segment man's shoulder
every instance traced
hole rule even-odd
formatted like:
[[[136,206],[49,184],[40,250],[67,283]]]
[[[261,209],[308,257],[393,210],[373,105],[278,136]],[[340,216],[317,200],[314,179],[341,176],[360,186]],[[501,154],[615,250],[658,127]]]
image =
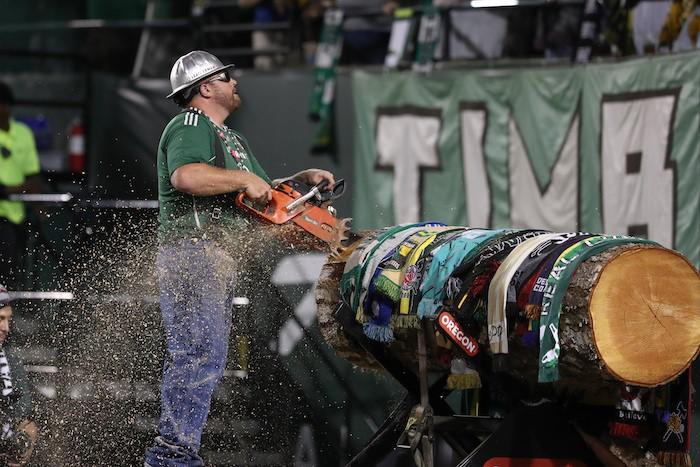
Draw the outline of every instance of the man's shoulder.
[[[191,107],[190,109],[186,109],[180,112],[171,119],[167,127],[189,126],[187,127],[204,127],[208,128],[210,126],[209,121],[205,115],[200,111]]]
[[[195,109],[189,109],[179,113],[172,118],[163,131],[163,136],[166,137],[174,133],[180,133],[184,132],[188,134],[209,134],[212,130],[206,117]]]
[[[34,137],[31,128],[26,124],[20,121],[12,119],[10,125],[11,123],[11,132],[15,134],[13,135],[25,138]]]

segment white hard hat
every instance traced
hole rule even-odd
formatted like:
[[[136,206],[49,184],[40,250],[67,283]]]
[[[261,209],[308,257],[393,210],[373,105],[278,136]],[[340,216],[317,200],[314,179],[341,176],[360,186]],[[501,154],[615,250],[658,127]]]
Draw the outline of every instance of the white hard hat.
[[[224,70],[235,67],[233,64],[225,65],[215,56],[205,51],[197,50],[182,56],[176,61],[171,70],[170,76],[170,80],[172,91],[167,97],[169,98],[207,77],[212,76]]]

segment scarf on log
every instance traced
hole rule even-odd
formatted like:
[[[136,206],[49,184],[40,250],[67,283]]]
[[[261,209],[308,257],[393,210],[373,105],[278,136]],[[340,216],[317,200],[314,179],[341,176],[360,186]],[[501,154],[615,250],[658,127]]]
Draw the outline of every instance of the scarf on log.
[[[542,302],[542,307],[539,320],[540,340],[540,354],[538,378],[539,383],[552,382],[559,380],[559,369],[558,365],[560,350],[560,346],[558,332],[561,304],[570,280],[579,264],[591,257],[613,247],[628,244],[657,244],[652,241],[644,239],[625,236],[601,235],[588,238],[571,246],[558,258],[548,276]]]
[[[417,308],[417,314],[419,318],[426,318],[434,319],[437,315],[437,310],[443,303],[445,292],[445,287],[449,278],[462,263],[469,260],[475,253],[479,251],[480,247],[495,237],[499,237],[509,231],[502,229],[492,230],[470,229],[448,242],[435,249],[432,254],[432,259],[425,278],[420,288],[421,295]]]

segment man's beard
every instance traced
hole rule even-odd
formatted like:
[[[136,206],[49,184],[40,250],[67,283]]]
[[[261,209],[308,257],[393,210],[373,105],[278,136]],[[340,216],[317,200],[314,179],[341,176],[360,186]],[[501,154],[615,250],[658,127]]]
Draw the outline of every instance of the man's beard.
[[[236,93],[233,93],[231,100],[230,108],[231,112],[235,111],[240,105],[241,104],[241,100],[240,96]]]

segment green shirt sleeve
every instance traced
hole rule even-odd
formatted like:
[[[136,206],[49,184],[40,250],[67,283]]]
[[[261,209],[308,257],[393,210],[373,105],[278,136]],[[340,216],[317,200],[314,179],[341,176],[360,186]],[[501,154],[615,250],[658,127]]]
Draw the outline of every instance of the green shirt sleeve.
[[[175,120],[167,136],[164,147],[165,152],[167,155],[167,166],[169,175],[172,175],[175,170],[184,165],[192,163],[208,163],[212,161],[215,156],[212,152],[211,139],[211,131],[206,123],[200,122],[198,124],[184,123],[187,121],[183,117]]]

